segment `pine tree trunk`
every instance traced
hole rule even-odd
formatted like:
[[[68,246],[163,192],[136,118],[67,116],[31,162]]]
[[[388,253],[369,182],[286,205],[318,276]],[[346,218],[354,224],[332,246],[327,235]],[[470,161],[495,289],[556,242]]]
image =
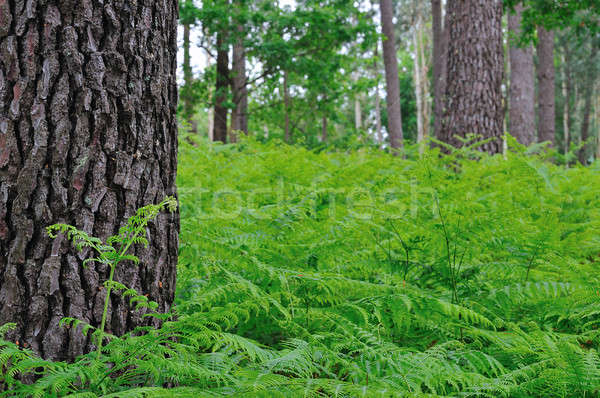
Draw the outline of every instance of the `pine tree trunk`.
[[[564,53],[562,72],[563,71],[562,87],[563,101],[563,137],[564,155],[568,154],[569,149],[570,145],[570,106],[569,108],[570,100],[570,93],[568,87],[567,81],[569,75],[567,61],[567,57]]]
[[[528,146],[532,144],[536,141],[535,121],[535,87],[534,72],[533,49],[531,44],[524,48],[520,47],[515,43],[511,43],[510,50],[510,92],[509,109],[510,129],[511,135],[515,137],[521,144]],[[515,14],[508,15],[508,23],[510,34],[515,37],[511,40],[517,41],[521,34],[521,23],[523,10],[523,6],[519,4],[515,8]]]
[[[183,116],[188,123],[192,133],[197,133],[197,124],[193,117],[194,115],[193,86],[193,76],[191,64],[190,47],[190,24],[183,24],[183,64],[182,66],[184,78],[184,86],[181,91],[181,99],[183,102]]]
[[[501,88],[504,70],[502,32],[502,2],[498,0],[465,0],[448,2],[448,19],[449,39],[447,73],[447,83],[444,112],[440,140],[457,147],[462,146],[462,142],[455,137],[466,137],[469,133],[491,140],[478,148],[492,154],[502,152],[502,143],[504,112]]]
[[[291,106],[291,101],[289,92],[288,81],[288,75],[287,71],[284,71],[283,85],[284,105],[284,115],[285,119],[284,134],[284,141],[289,144],[291,143],[290,116]]]
[[[414,66],[415,91],[417,114],[417,142],[422,143],[424,139],[423,107],[422,90],[421,62],[420,55],[420,45],[418,37],[418,33],[420,22],[420,15],[419,13],[415,26],[413,26],[413,38],[415,55]],[[422,152],[422,148],[420,146],[420,153]]]
[[[579,153],[579,160],[582,165],[587,165],[589,153],[590,144],[585,142],[590,138],[589,129],[590,131],[590,121],[592,109],[592,97],[593,95],[596,77],[596,66],[595,64],[598,51],[598,47],[592,43],[592,48],[590,56],[587,63],[587,71],[586,82],[584,94],[585,97],[581,131],[581,140],[584,144]]]
[[[217,34],[217,56],[216,79],[214,108],[213,137],[214,141],[227,142],[228,130],[227,126],[228,114],[228,109],[225,104],[227,98],[229,82],[229,49],[225,39],[224,34],[221,32]]]
[[[396,149],[403,147],[403,136],[401,115],[399,82],[397,56],[395,46],[395,40],[393,20],[392,0],[380,0],[380,11],[382,30],[384,36],[383,41],[383,53],[386,81],[386,96],[388,119],[388,132],[390,139],[390,147]]]
[[[247,89],[246,66],[246,51],[243,42],[243,26],[239,25],[238,30],[239,38],[237,38],[233,46],[233,75],[232,79],[234,103],[236,107],[233,113],[232,126],[232,130],[241,131],[247,135],[248,133],[248,102]]]
[[[538,142],[550,142],[553,147],[555,143],[555,78],[554,55],[554,32],[548,31],[541,27],[538,27],[538,43],[537,47],[538,63],[537,73],[538,83]]]
[[[449,30],[447,27],[448,23],[443,24],[442,11],[442,4],[441,0],[431,0],[432,14],[433,46],[433,82],[434,104],[434,136],[439,138],[442,124],[444,100],[446,84],[446,70],[447,58],[448,36]],[[447,13],[446,15],[446,23],[447,21]]]
[[[98,326],[101,321],[105,292],[101,285],[108,277],[108,267],[97,263],[82,268],[82,261],[93,253],[79,253],[62,237],[50,241],[44,227],[59,222],[72,224],[90,234],[104,238],[116,233],[137,208],[175,194],[177,142],[176,106],[177,100],[176,67],[178,1],[144,2],[132,8],[131,3],[113,0],[74,2],[51,0],[34,0],[26,2],[0,1],[0,165],[0,324],[15,322],[18,328],[7,336],[47,359],[69,360],[91,349],[93,344],[78,330],[59,327],[62,317],[74,317]],[[116,280],[159,302],[159,311],[169,311],[174,298],[178,244],[178,215],[163,214],[149,228],[149,248],[135,247],[135,253],[141,260],[140,265],[124,264],[116,270]],[[119,335],[137,326],[151,322],[129,306],[129,301],[115,294],[110,302],[107,331]]]
[[[375,108],[376,130],[376,134],[377,140],[380,145],[383,143],[382,125],[381,116],[381,99],[379,89],[379,82],[380,81],[376,80],[376,84],[375,91]],[[373,62],[373,67],[376,79],[379,75],[378,70],[377,63],[378,47],[376,43],[375,52],[375,58]]]

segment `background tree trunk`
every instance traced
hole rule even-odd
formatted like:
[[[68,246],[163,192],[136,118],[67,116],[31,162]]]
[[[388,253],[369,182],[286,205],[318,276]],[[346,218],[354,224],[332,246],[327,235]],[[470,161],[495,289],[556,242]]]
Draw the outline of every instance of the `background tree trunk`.
[[[233,76],[232,80],[233,84],[233,94],[236,107],[233,113],[232,124],[232,130],[241,131],[247,135],[248,133],[248,99],[247,88],[246,65],[246,52],[243,41],[243,35],[244,29],[241,25],[237,27],[239,36],[236,40],[233,46],[233,63],[232,67],[233,71]]]
[[[190,25],[186,23],[183,27],[183,63],[182,67],[184,76],[184,86],[181,92],[181,98],[183,102],[183,115],[190,127],[190,131],[197,134],[197,124],[194,118],[193,80],[193,76],[191,64],[190,47]]]
[[[590,144],[585,142],[590,138],[589,129],[590,131],[590,122],[592,110],[592,104],[594,89],[596,81],[596,58],[598,51],[598,46],[592,41],[591,45],[592,47],[590,57],[588,60],[587,75],[587,81],[585,86],[584,97],[585,95],[581,132],[581,140],[584,144],[579,153],[579,160],[582,165],[588,165],[588,161]]]
[[[548,31],[541,27],[538,27],[538,43],[537,47],[538,61],[537,75],[538,81],[538,142],[550,142],[553,147],[555,144],[555,78],[554,55],[554,32]]]
[[[381,103],[380,105],[381,99],[379,89],[379,82],[377,78],[379,76],[378,69],[377,61],[378,51],[378,47],[377,42],[375,46],[375,51],[374,53],[375,57],[373,63],[373,68],[375,75],[376,80],[375,93],[375,108],[376,130],[376,134],[377,140],[380,145],[383,143],[382,125],[381,116]]]
[[[176,106],[177,100],[176,67],[178,1],[144,2],[133,8],[128,2],[114,1],[73,3],[55,0],[32,0],[24,7],[17,2],[4,2],[2,19],[8,28],[0,30],[0,323],[16,322],[18,327],[7,336],[47,359],[72,359],[92,348],[90,341],[78,330],[59,327],[59,320],[68,315],[99,326],[106,290],[100,287],[108,277],[108,268],[98,263],[82,268],[82,261],[93,253],[78,253],[62,236],[52,241],[46,236],[45,227],[58,222],[72,224],[88,233],[104,238],[116,233],[137,208],[175,194],[177,142]],[[159,311],[169,311],[174,297],[178,246],[178,214],[162,214],[149,228],[149,248],[135,247],[135,254],[142,260],[140,265],[124,264],[116,269],[116,280],[159,302]],[[115,293],[109,307],[106,331],[119,335],[139,325],[155,322],[142,318],[143,312],[132,310],[127,301]]]
[[[325,143],[326,142],[328,138],[328,133],[327,135],[328,129],[328,122],[327,117],[328,116],[324,115],[322,117],[322,125],[321,138],[321,142]]]
[[[228,128],[227,130],[228,109],[225,104],[227,98],[229,82],[230,78],[229,73],[229,48],[222,32],[217,34],[217,54],[216,79],[214,109],[213,135],[214,141],[227,142]]]
[[[443,24],[442,9],[442,4],[441,0],[431,0],[432,14],[433,46],[433,82],[434,104],[434,136],[439,138],[442,124],[444,100],[446,84],[446,70],[447,56],[448,36],[449,30],[446,23]]]
[[[440,138],[451,145],[459,147],[463,144],[455,136],[464,137],[472,132],[484,138],[493,138],[490,142],[480,146],[480,150],[490,153],[502,153],[502,142],[504,113],[501,86],[502,85],[504,64],[502,34],[502,2],[497,0],[465,0],[448,2],[448,10],[449,48],[448,46],[447,83],[443,121]]]
[[[415,55],[414,64],[415,91],[417,120],[417,142],[422,143],[424,139],[423,102],[422,84],[423,78],[421,75],[422,70],[421,66],[420,45],[419,37],[420,22],[421,24],[419,9],[417,6],[417,18],[413,27],[413,38]],[[420,145],[420,153],[422,152],[422,148]]]
[[[508,24],[512,42],[510,48],[510,93],[509,108],[510,130],[511,134],[522,144],[528,146],[532,144],[536,141],[535,121],[535,87],[534,72],[533,49],[531,44],[524,48],[518,46],[515,42],[518,41],[521,34],[521,26],[522,14],[524,9],[522,5],[518,4],[515,8],[515,14],[509,14],[508,19]]]
[[[291,100],[289,92],[288,79],[288,75],[287,71],[284,71],[283,84],[284,106],[284,114],[285,119],[284,134],[284,141],[289,144],[291,141],[290,118],[291,104]]]
[[[380,0],[380,11],[382,30],[384,36],[383,41],[383,54],[386,79],[386,83],[388,123],[388,132],[390,139],[390,146],[394,149],[403,147],[403,136],[401,115],[399,82],[397,56],[395,47],[392,0]]]

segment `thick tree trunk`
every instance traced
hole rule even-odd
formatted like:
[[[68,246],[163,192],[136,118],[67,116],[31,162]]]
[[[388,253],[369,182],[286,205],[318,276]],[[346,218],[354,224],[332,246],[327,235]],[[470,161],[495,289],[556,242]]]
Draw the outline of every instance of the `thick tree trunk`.
[[[538,27],[538,43],[537,47],[538,61],[537,75],[538,81],[538,142],[550,142],[553,147],[555,143],[555,78],[554,55],[554,32],[548,31],[541,27]]]
[[[588,67],[586,68],[588,72],[586,78],[586,82],[584,94],[585,97],[581,131],[581,140],[584,144],[579,153],[579,160],[582,165],[587,165],[588,161],[590,144],[585,142],[590,138],[589,129],[590,131],[590,121],[592,109],[592,103],[596,77],[596,66],[595,64],[598,51],[598,47],[592,43],[592,48],[590,57],[587,63]]]
[[[234,102],[236,106],[233,113],[232,124],[232,129],[236,131],[241,131],[247,135],[248,133],[248,103],[247,88],[246,65],[246,54],[242,36],[243,32],[243,26],[239,25],[238,30],[239,38],[237,38],[233,46],[233,63],[232,67],[233,71],[232,84]]]
[[[73,2],[53,0],[31,0],[24,8],[22,2],[0,1],[0,151],[0,324],[16,322],[18,327],[7,336],[47,359],[72,359],[92,348],[91,342],[78,330],[59,327],[59,321],[66,316],[78,318],[95,325],[100,324],[106,290],[101,285],[108,277],[108,267],[94,263],[83,269],[82,262],[91,252],[78,253],[62,236],[52,241],[46,236],[45,227],[55,223],[70,223],[90,234],[104,238],[116,233],[137,208],[175,194],[177,141],[176,106],[177,100],[176,67],[178,1],[144,2],[133,8],[129,2],[106,0],[102,2]],[[149,248],[135,247],[135,254],[142,260],[140,265],[124,264],[116,270],[116,280],[159,302],[159,311],[169,311],[174,297],[178,246],[178,215],[162,214],[149,228]],[[110,303],[106,331],[119,335],[137,326],[152,322],[129,306],[129,301],[115,294]]]
[[[401,114],[399,82],[397,56],[395,47],[392,0],[380,0],[380,11],[382,30],[384,36],[383,41],[383,52],[386,80],[386,93],[388,124],[388,132],[390,139],[390,146],[394,149],[403,147],[403,136]]]
[[[448,38],[449,30],[446,23],[443,24],[442,9],[442,4],[441,0],[431,0],[432,14],[433,46],[433,82],[434,104],[434,136],[439,138],[442,124],[444,100],[446,84],[446,72],[447,56]]]
[[[510,47],[510,91],[509,108],[510,130],[511,134],[522,144],[528,146],[532,144],[536,141],[535,121],[535,87],[534,72],[533,49],[531,44],[524,48],[520,47],[514,41]],[[520,4],[515,7],[515,14],[508,15],[508,24],[511,35],[515,37],[511,40],[517,41],[521,34],[521,25],[522,15],[524,8]]]
[[[289,92],[288,79],[288,75],[287,71],[284,71],[283,84],[284,106],[284,115],[285,119],[284,134],[284,141],[289,144],[291,141],[290,118],[291,104],[291,100]]]
[[[183,116],[189,125],[191,132],[197,133],[197,124],[194,118],[193,82],[193,76],[191,64],[190,47],[190,25],[186,23],[183,27],[183,63],[182,67],[184,76],[184,86],[181,91],[181,99],[183,102]]]
[[[502,143],[504,112],[501,88],[504,70],[502,32],[502,2],[498,0],[464,0],[448,2],[448,26],[450,38],[448,50],[447,83],[444,112],[440,137],[443,141],[457,147],[462,146],[462,142],[455,136],[464,137],[471,133],[491,140],[478,148],[492,154],[502,152]]]
[[[229,82],[230,78],[229,73],[229,49],[223,33],[217,33],[217,56],[216,79],[214,108],[213,137],[214,141],[227,142],[228,128],[227,130],[228,109],[225,104],[227,98]]]

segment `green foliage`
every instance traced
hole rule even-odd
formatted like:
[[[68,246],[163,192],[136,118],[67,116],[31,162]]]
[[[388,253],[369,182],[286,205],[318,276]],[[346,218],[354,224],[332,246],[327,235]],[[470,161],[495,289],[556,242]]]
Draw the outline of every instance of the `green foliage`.
[[[108,336],[98,358],[95,353],[82,356],[70,364],[45,361],[9,342],[0,340],[0,381],[7,389],[4,396],[155,397],[421,397],[432,396],[505,397],[594,397],[600,389],[598,278],[594,272],[600,259],[599,165],[567,169],[547,162],[544,155],[526,155],[523,148],[513,147],[506,156],[490,157],[466,147],[442,157],[436,149],[419,158],[417,149],[408,147],[406,160],[369,148],[337,153],[319,153],[278,143],[260,144],[249,139],[235,145],[219,145],[181,140],[179,175],[181,238],[176,314],[159,329],[140,328],[123,336]],[[60,227],[76,245],[96,245],[104,254],[102,243],[69,228]],[[69,318],[62,323],[93,333],[94,328]],[[39,375],[36,382],[28,385],[22,375]],[[112,288],[127,289],[113,280]]]

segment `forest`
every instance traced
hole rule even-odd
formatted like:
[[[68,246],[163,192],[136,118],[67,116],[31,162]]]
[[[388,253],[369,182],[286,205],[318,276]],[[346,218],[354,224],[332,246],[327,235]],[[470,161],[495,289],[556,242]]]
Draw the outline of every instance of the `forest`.
[[[600,397],[600,161],[600,0],[0,0],[0,397],[144,398],[149,397],[452,397],[561,398]]]

